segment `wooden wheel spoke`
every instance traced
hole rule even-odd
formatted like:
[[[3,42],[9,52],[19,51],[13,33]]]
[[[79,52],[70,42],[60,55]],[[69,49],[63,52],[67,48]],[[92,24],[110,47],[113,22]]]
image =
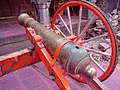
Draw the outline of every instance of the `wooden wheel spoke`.
[[[67,7],[67,11],[68,15],[69,25],[72,36],[73,34],[72,24],[71,20],[70,11],[69,7]]]
[[[103,52],[92,49],[85,48],[88,52],[92,52],[98,54],[106,56],[111,57],[111,54],[110,54]]]
[[[82,12],[82,7],[81,5],[79,10],[79,14],[78,27],[78,31],[77,35],[79,36],[80,32],[81,24]]]
[[[80,44],[85,43],[99,39],[104,37],[108,36],[108,33],[105,33],[105,34],[97,36],[93,38],[85,40],[80,42]]]
[[[86,31],[90,26],[95,19],[96,17],[95,13],[90,20],[83,29],[79,36],[80,37],[82,37]]]
[[[97,66],[104,74],[105,70],[95,59],[94,61],[94,58],[92,56],[92,54],[90,54],[90,57],[92,61],[93,61],[96,66],[97,64]]]
[[[66,23],[60,14],[58,14],[59,17],[66,28],[69,33],[71,34],[70,30],[67,25]]]
[[[67,36],[55,25],[55,28],[65,37]]]

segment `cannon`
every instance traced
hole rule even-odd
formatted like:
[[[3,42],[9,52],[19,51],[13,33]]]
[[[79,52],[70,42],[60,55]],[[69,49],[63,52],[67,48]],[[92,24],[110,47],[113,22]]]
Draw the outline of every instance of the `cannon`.
[[[36,33],[37,34],[39,35],[42,40],[42,41],[46,48],[47,49],[50,51],[52,52],[50,53],[55,53],[56,50],[59,45],[63,44],[60,49],[59,52],[58,58],[61,65],[69,72],[73,74],[78,74],[83,73],[80,71],[84,70],[82,71],[86,70],[90,63],[90,61],[87,51],[81,47],[73,43],[73,42],[66,39],[59,35],[57,35],[52,31],[43,27],[43,26],[32,18],[31,18],[26,14],[21,14],[18,18],[20,24],[25,26],[26,27],[30,27],[34,29]],[[93,73],[94,75],[95,73],[95,71],[93,71]],[[91,75],[92,76],[95,76],[93,75],[92,74],[91,72]]]
[[[72,1],[67,3],[66,3],[58,9],[52,20],[51,26],[44,26],[38,22],[36,21],[27,14],[25,13],[21,14],[18,18],[18,22],[23,26],[26,28],[26,33],[28,37],[29,40],[33,43],[34,47],[35,48],[29,49],[31,50],[26,49],[19,52],[14,53],[10,54],[7,56],[2,56],[0,59],[1,72],[0,74],[1,76],[10,72],[21,68],[25,66],[30,65],[39,61],[38,59],[40,59],[44,64],[49,72],[49,74],[55,77],[56,82],[58,86],[61,90],[70,90],[70,87],[65,75],[69,75],[76,80],[87,84],[93,89],[98,90],[104,90],[108,89],[101,83],[110,76],[114,70],[117,63],[117,44],[116,37],[114,33],[111,25],[104,13],[96,6],[93,4],[87,1]],[[79,7],[77,29],[74,28],[72,24],[71,7],[73,7],[75,6]],[[93,14],[91,18],[85,20],[85,25],[82,26],[83,21],[82,20],[82,11],[86,8],[92,11]],[[103,40],[108,40],[109,38],[108,47],[103,49],[101,49],[101,44],[105,41]],[[58,21],[59,19],[59,24],[64,25],[65,29],[59,27],[56,22]],[[100,25],[96,24],[95,25],[95,21],[99,21]],[[91,32],[97,34],[96,36],[92,36]],[[101,58],[97,58],[97,55],[101,56],[99,57]],[[108,50],[109,50],[108,53],[104,52]],[[66,15],[68,20],[63,20],[67,18],[66,17]],[[100,45],[96,44],[100,42]]]
[[[36,21],[27,14],[23,13],[18,18],[19,23],[27,28],[28,27],[29,27],[33,28],[35,32],[38,36],[39,37],[38,42],[42,42],[41,43],[37,43],[37,41],[33,42],[37,44],[34,44],[39,46],[34,46],[37,48],[35,48],[39,55],[41,59],[43,59],[43,61],[47,68],[50,69],[49,73],[54,75],[54,74],[58,73],[58,69],[56,73],[54,70],[55,64],[56,59],[65,70],[67,72],[74,75],[79,75],[83,76],[85,80],[88,80],[88,76],[90,78],[92,78],[96,76],[96,72],[95,69],[90,66],[90,60],[88,52],[83,48],[80,46],[79,46],[72,41],[62,37],[63,36],[58,35],[54,32],[48,29],[43,26],[38,22]],[[51,56],[54,55],[54,59],[50,60],[52,61],[47,64],[44,60],[39,52],[42,43],[44,48],[45,46],[47,51],[48,50],[49,51]],[[65,89],[69,90],[70,89],[67,85],[65,85],[60,86],[60,89],[64,90]],[[100,88],[105,90],[106,89],[103,85],[102,88],[100,85]],[[66,83],[62,81],[61,81],[59,82]],[[60,77],[56,76],[58,77],[56,78],[62,78]],[[60,83],[57,82],[59,86]],[[96,83],[98,83],[97,81]]]

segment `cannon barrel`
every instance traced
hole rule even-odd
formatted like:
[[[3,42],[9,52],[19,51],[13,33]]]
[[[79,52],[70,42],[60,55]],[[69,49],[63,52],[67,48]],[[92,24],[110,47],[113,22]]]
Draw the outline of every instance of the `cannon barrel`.
[[[64,68],[70,73],[73,74],[81,74],[85,72],[91,76],[94,76],[96,72],[95,71],[94,69],[91,73],[90,69],[91,71],[90,63],[90,59],[87,51],[81,47],[75,44],[71,41],[72,42],[68,42],[64,44],[60,50],[58,58],[57,58],[59,62],[62,66]],[[59,44],[60,44],[66,40],[66,39],[59,35],[58,35],[52,31],[46,28],[38,22],[36,21],[32,18],[30,18],[28,14],[24,13],[22,14],[18,17],[19,23],[25,27],[30,27],[34,29],[36,33],[36,34],[40,35],[40,36],[43,41],[43,43],[47,49],[53,53],[54,53]]]

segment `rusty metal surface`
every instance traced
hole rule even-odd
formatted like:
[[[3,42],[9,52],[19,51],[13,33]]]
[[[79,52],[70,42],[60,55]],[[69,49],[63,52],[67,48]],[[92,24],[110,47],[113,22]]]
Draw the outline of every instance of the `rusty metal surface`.
[[[26,27],[30,27],[34,29],[36,33],[36,34],[40,35],[40,36],[43,41],[43,42],[47,48],[49,48],[50,51],[54,52],[58,45],[65,40],[64,38],[60,36],[55,34],[54,32],[49,30],[49,29],[46,28],[38,22],[34,20],[34,19],[29,17],[28,15],[24,14],[23,14],[18,17],[19,21],[20,24]]]
[[[61,48],[59,56],[60,62],[66,69],[67,71],[74,74],[78,74],[79,73],[80,74],[82,70],[83,72],[84,68],[90,64],[90,60],[88,54],[86,50],[79,46],[78,46],[71,42],[69,42],[66,44]]]

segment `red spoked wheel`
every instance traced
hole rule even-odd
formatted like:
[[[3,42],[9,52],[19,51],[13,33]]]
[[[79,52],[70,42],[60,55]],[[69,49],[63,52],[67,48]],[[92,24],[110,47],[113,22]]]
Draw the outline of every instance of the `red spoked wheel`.
[[[52,26],[53,30],[58,30],[61,34],[64,37],[72,40],[77,44],[81,46],[87,50],[89,54],[91,61],[91,66],[95,68],[97,72],[97,77],[98,77],[100,81],[102,81],[106,79],[111,75],[115,68],[117,63],[117,45],[116,38],[111,25],[108,20],[104,13],[96,6],[93,4],[87,1],[72,1],[66,3],[58,9],[53,18],[51,28]],[[83,12],[87,10],[86,9],[92,13],[92,15],[87,19],[83,19],[84,15],[87,15]],[[69,75],[73,77],[73,78],[79,81],[84,81],[80,76],[80,75]],[[71,7],[76,7],[78,10],[78,15],[73,15],[72,12]],[[64,27],[61,27],[62,26]]]

